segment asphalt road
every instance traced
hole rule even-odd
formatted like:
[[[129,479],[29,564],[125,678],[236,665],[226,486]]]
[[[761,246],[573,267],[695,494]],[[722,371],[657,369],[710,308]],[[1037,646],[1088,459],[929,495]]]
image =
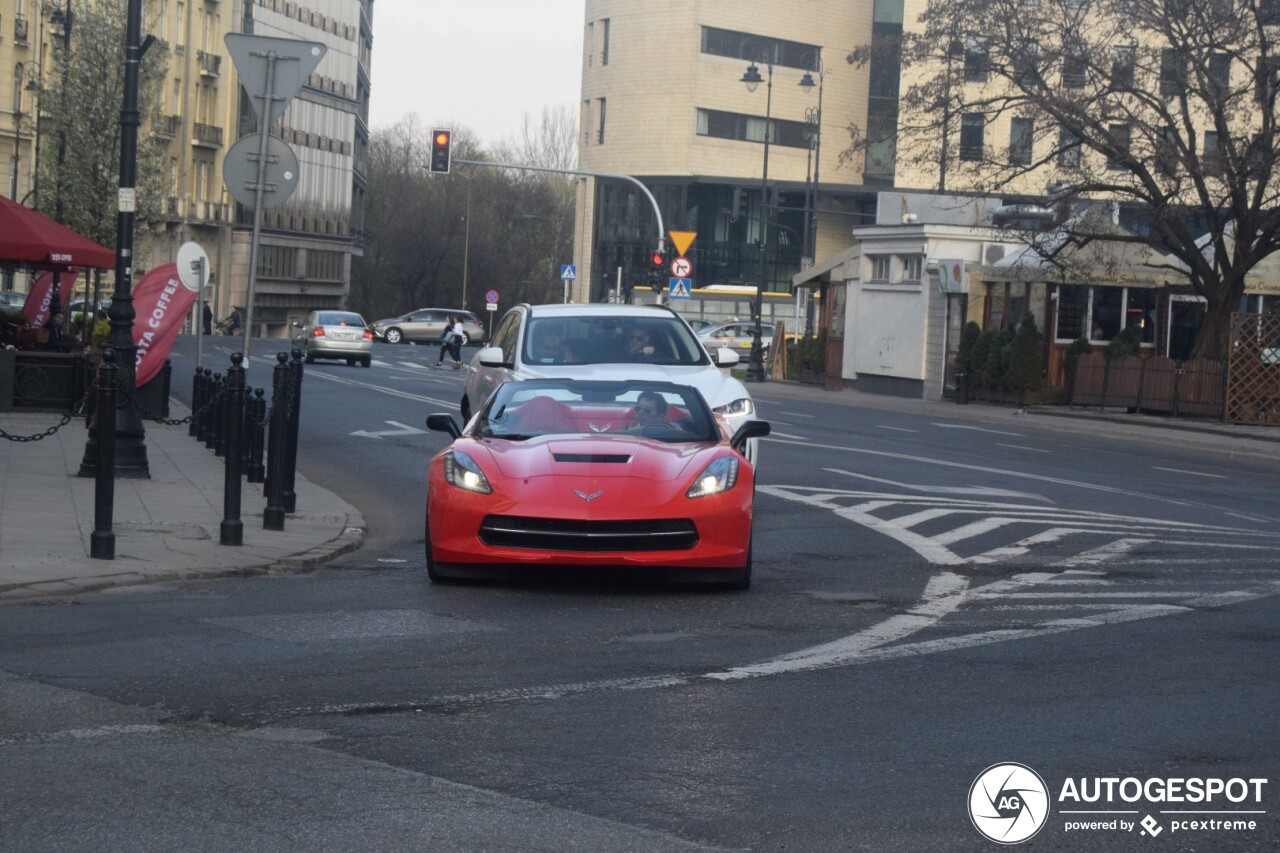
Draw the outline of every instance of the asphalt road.
[[[1275,849],[1280,832],[1270,780],[1258,802],[1069,802],[1060,797],[1068,778],[1273,778],[1280,742],[1276,721],[1280,559],[1280,464],[1268,448],[1160,433],[1133,442],[1124,428],[959,407],[946,410],[887,400],[875,408],[760,386],[757,401],[776,432],[762,444],[753,590],[739,593],[665,587],[646,578],[569,573],[517,584],[429,586],[422,572],[421,516],[424,464],[445,439],[422,426],[427,411],[456,411],[461,374],[427,368],[435,348],[378,346],[372,370],[337,363],[308,366],[304,388],[302,470],[364,510],[372,533],[366,548],[312,574],[120,590],[59,605],[4,606],[0,615],[0,849],[525,849],[994,850],[970,820],[969,789],[987,766],[1016,761],[1036,770],[1048,789],[1047,819],[1032,793],[982,824],[1005,832],[1044,819],[1029,849]],[[1139,821],[1150,815],[1157,838],[1118,828],[1067,831],[1068,821]],[[1254,820],[1254,830],[1179,830],[1174,820]],[[250,379],[266,384],[272,350],[258,348]],[[181,354],[174,377],[190,376]]]

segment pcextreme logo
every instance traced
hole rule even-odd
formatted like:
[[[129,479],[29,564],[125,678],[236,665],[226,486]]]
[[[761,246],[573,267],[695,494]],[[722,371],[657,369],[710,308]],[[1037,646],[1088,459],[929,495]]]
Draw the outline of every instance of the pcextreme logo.
[[[1003,844],[1015,844],[1031,839],[1045,824],[1049,815],[1049,798],[1047,786],[1038,773],[1024,765],[1012,762],[995,764],[983,771],[974,781],[970,789],[968,804],[969,815],[976,829],[988,839]]]
[[[1268,778],[1131,777],[1065,777],[1056,800],[1064,833],[1134,834],[1154,840],[1168,829],[1168,837],[1187,833],[1232,839],[1261,830],[1265,816],[1264,799]],[[984,837],[1001,844],[1017,844],[1033,837],[1048,823],[1051,801],[1047,786],[1040,774],[1023,764],[1007,761],[987,768],[972,782],[967,807],[972,823]]]

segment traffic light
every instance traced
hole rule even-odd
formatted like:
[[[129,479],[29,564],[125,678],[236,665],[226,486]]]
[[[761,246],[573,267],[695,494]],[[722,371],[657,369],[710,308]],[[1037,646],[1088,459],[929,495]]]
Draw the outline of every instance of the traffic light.
[[[656,250],[650,255],[649,283],[652,290],[656,292],[661,292],[664,288],[664,280],[666,276],[666,255],[664,251],[660,250]]]
[[[432,132],[429,170],[434,173],[449,173],[450,165],[452,133],[451,129],[434,129]]]

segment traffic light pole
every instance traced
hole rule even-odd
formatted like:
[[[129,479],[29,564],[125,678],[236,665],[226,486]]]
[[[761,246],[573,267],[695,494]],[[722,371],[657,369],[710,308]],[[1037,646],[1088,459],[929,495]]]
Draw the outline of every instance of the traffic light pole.
[[[647,187],[638,179],[632,176],[620,173],[604,172],[546,167],[459,159],[454,161],[466,165],[480,166],[514,170],[544,172],[617,179],[634,183],[645,195],[651,204],[657,223],[657,238],[656,251],[665,254],[665,229],[661,212],[655,198]]]

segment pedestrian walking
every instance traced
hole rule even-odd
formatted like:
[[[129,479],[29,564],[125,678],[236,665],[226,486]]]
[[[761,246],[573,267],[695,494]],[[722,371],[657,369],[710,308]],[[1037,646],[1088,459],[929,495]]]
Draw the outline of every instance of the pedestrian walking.
[[[227,336],[236,336],[241,329],[242,323],[240,308],[234,305],[232,310],[225,322]]]
[[[203,332],[205,336],[212,336],[213,311],[207,298],[203,302],[202,312]]]
[[[446,353],[450,355],[454,361],[453,369],[461,369],[460,352],[463,329],[460,318],[450,314],[446,320],[437,361],[435,367],[443,367],[443,359]]]

